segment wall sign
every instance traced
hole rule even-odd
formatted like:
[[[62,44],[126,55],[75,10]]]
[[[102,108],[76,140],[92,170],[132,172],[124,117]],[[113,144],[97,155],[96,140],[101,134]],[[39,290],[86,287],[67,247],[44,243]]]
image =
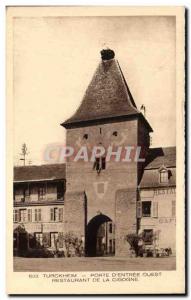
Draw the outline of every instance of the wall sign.
[[[171,218],[161,217],[163,218],[159,218],[159,223],[162,223],[160,224],[165,223],[175,223],[176,219],[175,218]]]
[[[176,188],[172,187],[174,188],[169,188],[155,189],[154,192],[155,197],[156,196],[170,194],[176,194]]]

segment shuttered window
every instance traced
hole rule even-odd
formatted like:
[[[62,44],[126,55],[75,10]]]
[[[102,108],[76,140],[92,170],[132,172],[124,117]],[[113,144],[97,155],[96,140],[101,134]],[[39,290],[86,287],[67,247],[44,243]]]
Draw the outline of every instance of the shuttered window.
[[[58,208],[54,208],[54,220],[57,221],[59,220],[59,213]]]
[[[27,219],[26,218],[26,211],[28,210],[24,209],[20,209],[19,214],[19,218],[20,220],[18,221],[25,223]]]
[[[142,205],[141,201],[138,201],[137,204],[137,218],[141,218],[142,216]]]
[[[63,208],[59,208],[55,207],[53,208],[51,208],[50,211],[50,219],[51,221],[62,222],[63,220]]]
[[[37,222],[41,221],[41,209],[35,209],[35,221]]]
[[[157,218],[158,216],[158,202],[152,202],[152,216],[153,218]]]

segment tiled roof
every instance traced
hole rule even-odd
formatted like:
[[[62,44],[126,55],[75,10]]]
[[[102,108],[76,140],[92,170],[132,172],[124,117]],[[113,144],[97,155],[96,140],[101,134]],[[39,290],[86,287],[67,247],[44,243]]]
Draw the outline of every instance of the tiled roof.
[[[175,167],[176,165],[176,147],[163,147],[165,148],[159,147],[161,148],[152,148],[149,150],[149,154],[147,156],[145,167],[145,169],[159,168],[163,165],[167,167]]]
[[[136,115],[141,117],[148,123],[144,118],[144,116],[138,111],[132,96],[126,82],[122,72],[118,63],[115,59],[111,59],[107,60],[102,60],[98,66],[92,79],[87,89],[83,98],[80,106],[71,118],[70,118],[60,125],[66,127],[71,124],[80,123],[86,121],[93,121],[119,117],[133,116]]]
[[[151,148],[147,157],[146,164],[145,166],[143,175],[139,186],[142,188],[162,187],[169,186],[175,186],[176,184],[176,147],[167,147],[165,148]],[[159,181],[159,170],[161,166],[165,166],[169,172],[169,182],[166,184],[161,184]]]
[[[14,167],[14,181],[16,182],[29,181],[48,180],[65,179],[66,175],[65,166],[65,164],[49,164],[45,165],[27,166],[18,166]]]
[[[145,170],[140,183],[140,188],[147,188],[158,187],[175,186],[176,184],[176,169],[174,168],[168,168],[168,170],[170,173],[169,179],[168,183],[163,183],[165,184],[160,183],[159,178],[159,170],[157,169],[149,169]]]

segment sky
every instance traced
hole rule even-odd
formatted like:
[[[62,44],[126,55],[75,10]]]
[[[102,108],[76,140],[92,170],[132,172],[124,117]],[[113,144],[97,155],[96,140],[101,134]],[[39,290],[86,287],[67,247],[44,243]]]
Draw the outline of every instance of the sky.
[[[146,108],[146,117],[154,131],[152,135],[152,147],[165,146],[175,146],[176,125],[175,88],[175,61],[176,26],[174,17],[138,17],[130,16],[126,17],[14,17],[13,46],[14,116],[14,164],[23,164],[20,160],[21,147],[23,143],[27,143],[28,151],[27,162],[34,164],[44,163],[44,153],[48,146],[65,143],[65,130],[60,124],[74,113],[78,107],[100,60],[100,50],[107,46],[115,51],[115,57],[120,65],[136,104],[139,109],[143,103]]]

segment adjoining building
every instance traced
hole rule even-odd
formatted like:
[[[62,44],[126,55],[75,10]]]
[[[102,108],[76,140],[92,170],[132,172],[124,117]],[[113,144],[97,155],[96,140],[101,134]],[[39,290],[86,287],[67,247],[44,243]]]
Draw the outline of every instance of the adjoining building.
[[[63,248],[62,236],[64,231],[63,219],[64,207],[65,179],[65,164],[51,164],[53,165],[30,166],[14,167],[14,209],[13,213],[14,229],[14,251],[15,255],[24,254],[29,248],[39,248],[42,246],[54,250],[57,239],[60,241],[59,247]]]
[[[153,130],[143,114],[137,108],[120,67],[114,56],[114,52],[108,49],[101,52],[102,59],[87,89],[79,108],[71,118],[61,124],[66,130],[66,142],[67,146],[79,153],[80,149],[86,149],[91,152],[93,146],[109,149],[110,160],[105,154],[96,157],[93,161],[89,159],[81,159],[75,160],[73,156],[68,156],[65,164],[34,167],[15,167],[15,174],[14,191],[15,221],[25,223],[25,227],[28,232],[34,233],[41,243],[46,247],[50,247],[51,243],[47,245],[42,239],[46,232],[51,241],[54,233],[61,234],[72,232],[83,242],[86,256],[110,255],[123,256],[130,256],[130,248],[127,239],[127,234],[142,234],[147,245],[155,244],[160,248],[170,248],[175,254],[176,218],[176,147],[162,148],[150,148],[150,134]],[[135,158],[137,149],[141,149],[139,159],[127,159],[127,153],[123,151],[127,147],[134,149],[133,157]],[[52,176],[38,176],[39,173],[47,168]],[[55,220],[52,209],[58,209],[55,214],[62,216]],[[122,158],[115,160],[121,150]],[[37,169],[30,178],[32,168]],[[62,194],[62,199],[59,199],[58,194]],[[43,181],[44,189],[40,186]],[[27,188],[29,182],[31,189]],[[22,173],[20,180],[18,175]],[[38,216],[41,209],[41,217]],[[28,217],[31,213],[33,218]],[[32,213],[28,212],[32,208]]]

